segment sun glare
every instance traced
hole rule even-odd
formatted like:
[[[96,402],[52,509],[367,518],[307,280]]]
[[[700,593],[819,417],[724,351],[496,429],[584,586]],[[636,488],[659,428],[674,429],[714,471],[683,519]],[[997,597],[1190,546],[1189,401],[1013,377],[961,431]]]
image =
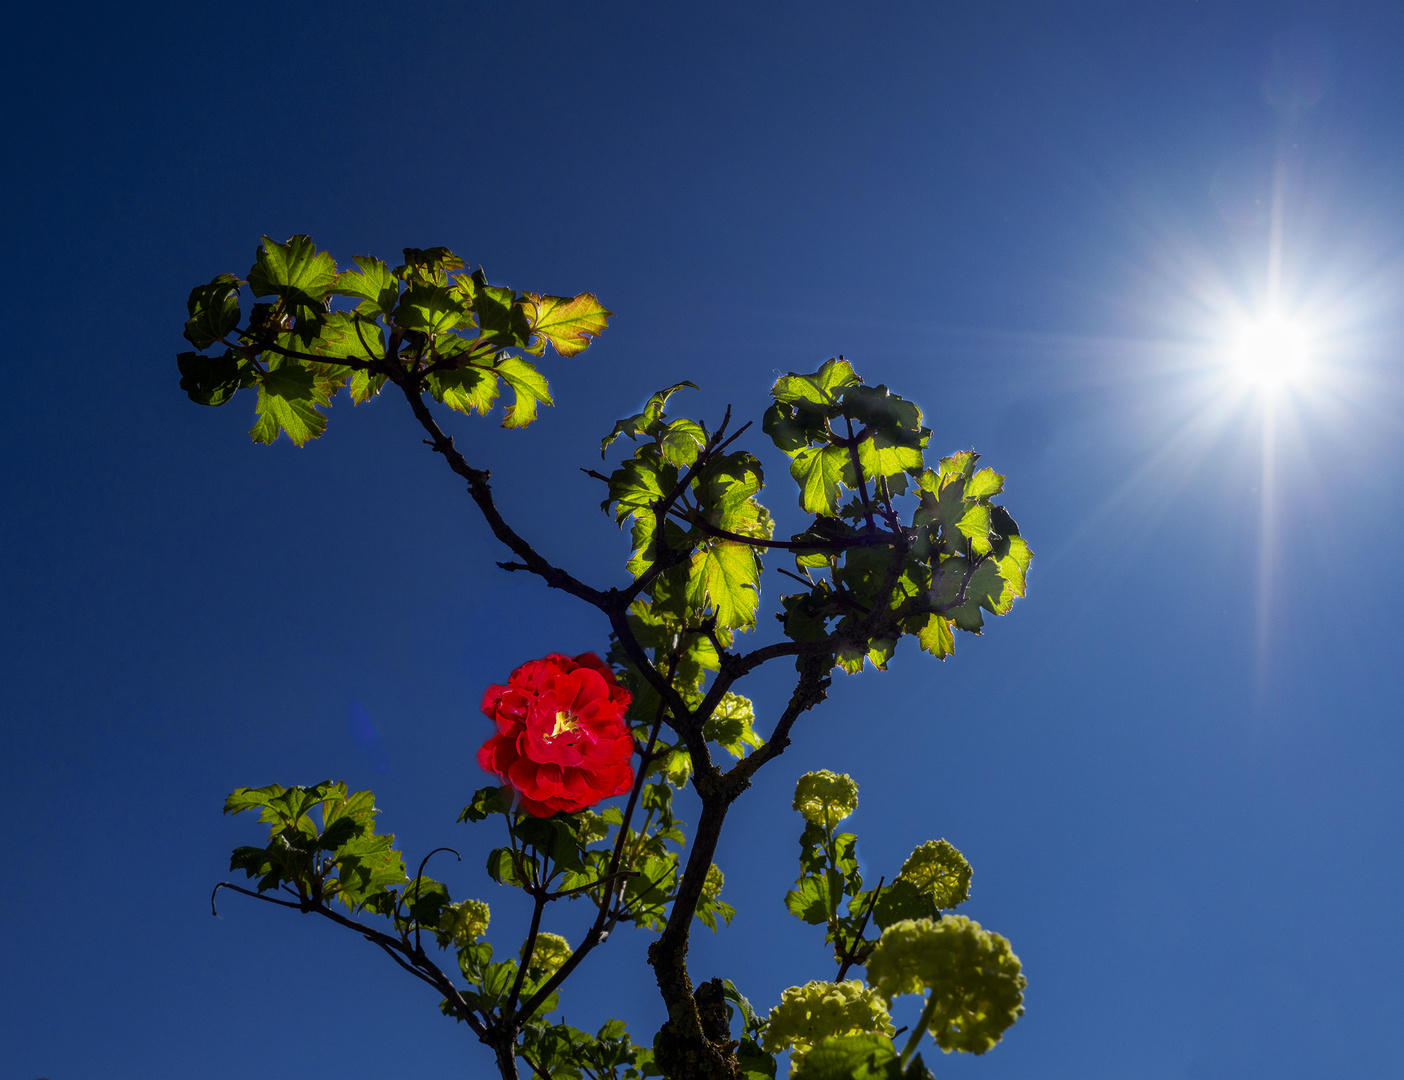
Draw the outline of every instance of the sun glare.
[[[1310,367],[1312,346],[1310,333],[1300,324],[1278,315],[1271,315],[1241,326],[1231,351],[1230,363],[1239,376],[1249,383],[1266,388],[1276,388],[1300,380]]]

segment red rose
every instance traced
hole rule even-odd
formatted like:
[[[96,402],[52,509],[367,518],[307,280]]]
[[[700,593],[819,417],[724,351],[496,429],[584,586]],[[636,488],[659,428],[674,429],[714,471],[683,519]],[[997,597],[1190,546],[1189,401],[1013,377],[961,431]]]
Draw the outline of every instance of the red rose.
[[[478,764],[518,792],[521,807],[534,816],[547,817],[558,812],[576,812],[630,789],[635,776],[630,763],[634,747],[631,731],[624,717],[631,700],[631,694],[616,682],[612,672],[595,654],[586,652],[572,659],[556,653],[524,664],[512,673],[507,685],[491,685],[483,696],[482,711],[496,723],[498,731],[478,750]]]

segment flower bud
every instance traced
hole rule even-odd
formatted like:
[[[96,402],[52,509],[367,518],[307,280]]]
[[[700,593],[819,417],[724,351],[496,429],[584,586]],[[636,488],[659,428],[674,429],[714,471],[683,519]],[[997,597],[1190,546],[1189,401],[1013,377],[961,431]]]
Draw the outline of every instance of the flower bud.
[[[469,944],[487,931],[490,920],[490,911],[486,902],[470,899],[455,903],[449,903],[443,907],[440,918],[439,929],[450,937],[455,944],[461,946]]]
[[[565,938],[554,933],[540,932],[536,937],[532,954],[528,967],[528,973],[540,979],[549,978],[570,958],[573,952]],[[524,941],[520,951],[521,956],[525,954],[526,945]]]
[[[805,773],[797,783],[792,807],[808,821],[829,829],[856,811],[858,801],[858,785],[846,774],[836,774],[828,770]]]

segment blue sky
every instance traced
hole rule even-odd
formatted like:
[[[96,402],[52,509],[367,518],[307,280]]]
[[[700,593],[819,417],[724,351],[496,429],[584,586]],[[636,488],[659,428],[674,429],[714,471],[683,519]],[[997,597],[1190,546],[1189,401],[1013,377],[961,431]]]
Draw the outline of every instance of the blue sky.
[[[519,290],[596,293],[618,315],[595,348],[548,368],[559,406],[524,434],[466,421],[454,428],[521,532],[592,582],[620,581],[627,541],[597,509],[597,440],[653,390],[688,377],[696,416],[759,418],[775,376],[837,355],[924,406],[939,452],[975,447],[1008,478],[1006,501],[1037,554],[1026,602],[942,665],[904,645],[887,674],[844,679],[734,816],[719,856],[736,923],[694,943],[693,973],[733,977],[759,1006],[830,969],[819,934],[783,913],[799,829],[788,798],[801,771],[840,767],[863,786],[855,828],[869,870],[889,875],[917,842],[944,835],[974,864],[970,916],[1010,937],[1029,977],[1028,1014],[988,1057],[934,1061],[941,1077],[1198,1080],[1392,1075],[1401,1052],[1404,759],[1396,617],[1404,581],[1393,553],[1401,521],[1400,283],[1404,273],[1404,13],[1393,4],[1139,4],[286,5],[31,9],[11,15],[6,118],[4,496],[0,527],[0,791],[10,883],[0,894],[0,1079],[238,1077],[349,1068],[386,1077],[484,1074],[484,1050],[378,952],[285,912],[231,898],[210,918],[208,891],[256,826],[218,814],[233,786],[339,778],[373,789],[407,851],[457,844],[465,863],[440,871],[457,893],[489,899],[502,949],[520,932],[511,899],[476,871],[489,842],[453,820],[481,777],[479,694],[527,657],[605,647],[599,618],[491,564],[500,552],[401,407],[336,404],[327,436],[304,449],[250,445],[251,403],[195,407],[176,386],[186,292],[221,271],[245,272],[259,237],[307,232],[339,258],[443,243]],[[1244,314],[1267,304],[1276,269],[1278,304],[1315,333],[1316,375],[1271,400],[1241,389],[1222,365]],[[646,1040],[661,1020],[638,933],[621,935],[593,957],[565,1017],[586,1026],[616,1011]],[[782,527],[799,521],[781,459],[758,438]],[[786,691],[778,673],[750,688],[764,714]]]

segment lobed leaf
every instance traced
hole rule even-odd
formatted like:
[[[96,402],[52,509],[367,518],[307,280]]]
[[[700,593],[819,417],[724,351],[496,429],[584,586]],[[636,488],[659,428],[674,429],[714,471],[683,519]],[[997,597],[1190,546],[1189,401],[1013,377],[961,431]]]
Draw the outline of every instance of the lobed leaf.
[[[529,320],[531,332],[550,342],[558,355],[567,358],[577,355],[588,347],[592,338],[599,336],[605,328],[608,319],[613,313],[604,308],[593,294],[585,293],[569,298],[527,293],[523,297],[531,306]]]
[[[311,439],[320,436],[325,429],[328,420],[316,407],[330,404],[330,394],[324,381],[317,378],[310,369],[294,363],[283,363],[268,372],[259,383],[257,408],[258,420],[250,432],[255,442],[273,443],[281,432],[285,432],[294,445],[301,446]]]
[[[326,311],[326,300],[337,281],[338,274],[335,262],[328,253],[318,251],[308,235],[295,235],[286,244],[279,244],[265,236],[248,276],[248,284],[253,295],[257,297],[275,295],[281,299],[287,312],[299,321],[313,320]]]

